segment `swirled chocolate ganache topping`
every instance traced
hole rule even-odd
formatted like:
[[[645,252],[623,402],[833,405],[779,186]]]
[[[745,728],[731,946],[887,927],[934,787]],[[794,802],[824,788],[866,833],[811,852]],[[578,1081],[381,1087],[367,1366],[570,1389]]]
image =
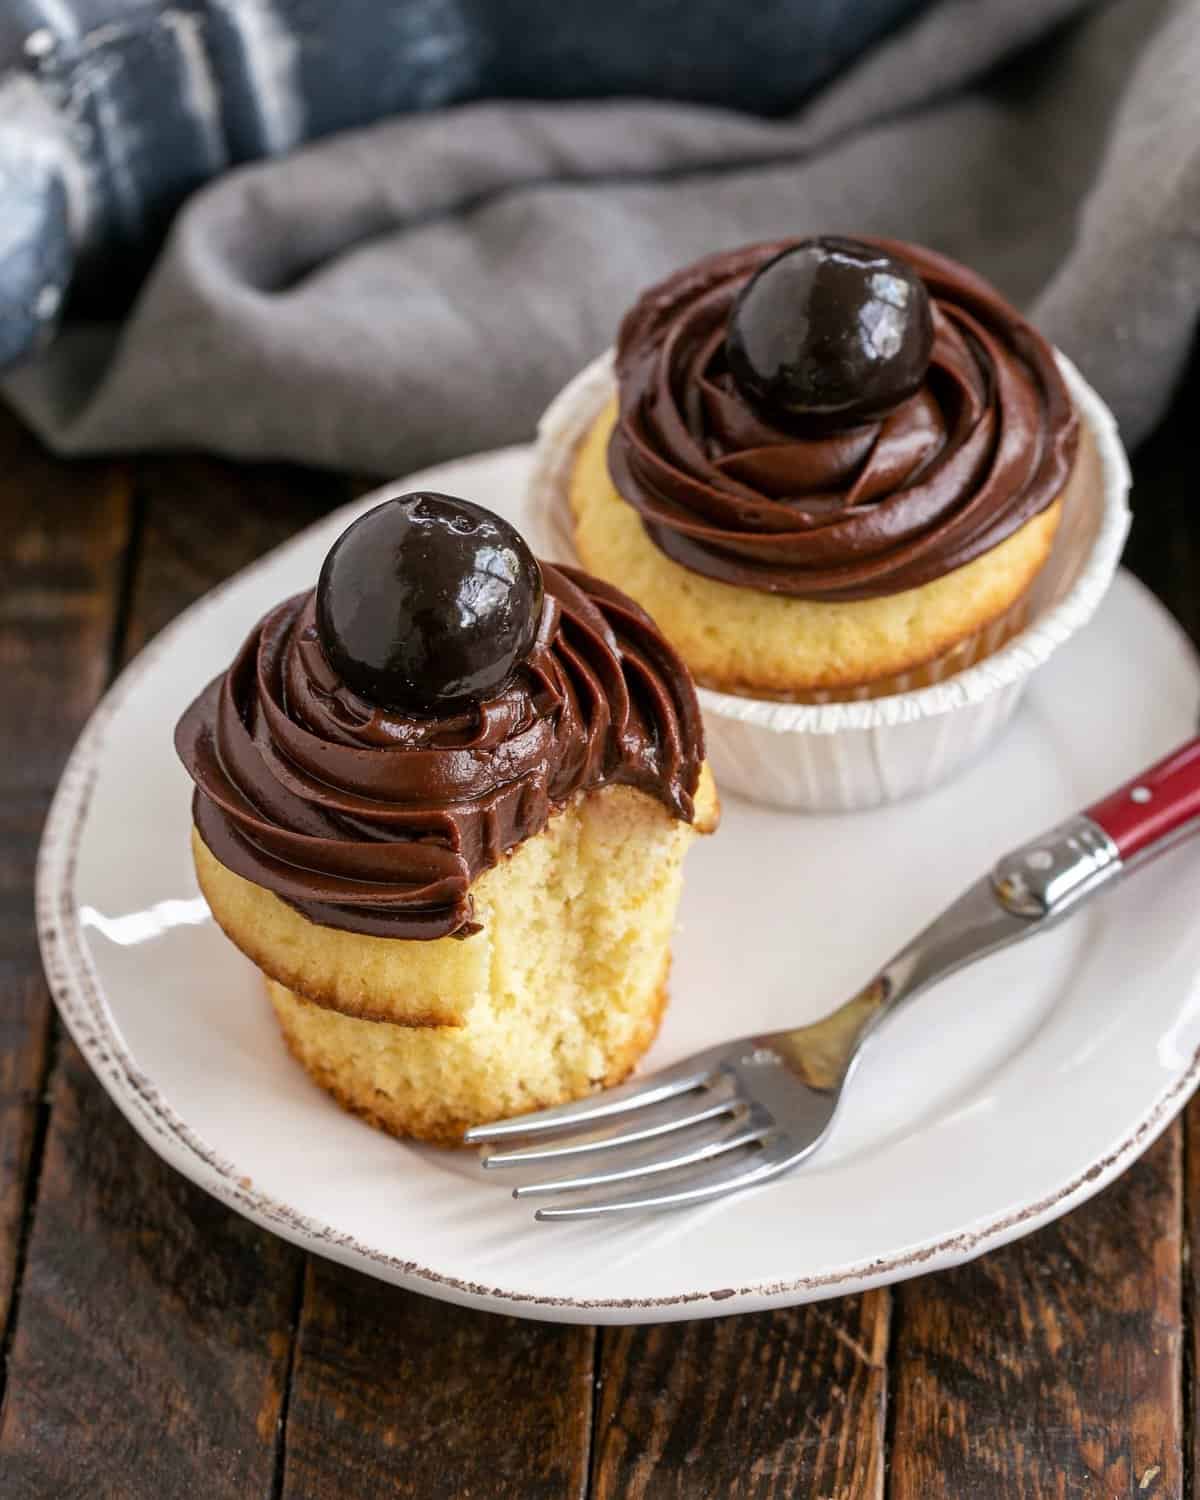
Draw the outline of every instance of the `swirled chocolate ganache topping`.
[[[424,939],[474,932],[470,884],[579,792],[618,782],[642,789],[689,822],[704,750],[698,707],[687,671],[642,610],[615,589],[575,570],[534,563],[517,532],[492,514],[443,496],[409,496],[386,502],[353,526],[330,554],[344,565],[324,572],[320,589],[294,596],[257,624],[233,663],[185,712],[176,730],[176,747],[196,786],[192,812],[199,835],[221,864],[281,897],[316,923],[381,937]],[[351,688],[331,663],[336,658],[357,680]],[[464,696],[464,681],[486,684],[482,694]],[[410,591],[415,547],[423,572]],[[445,662],[447,694],[438,692],[439,661]]]
[[[1078,421],[1051,348],[984,280],[942,255],[898,241],[826,239],[756,245],[704,259],[649,290],[626,316],[618,341],[619,418],[607,451],[612,479],[662,553],[694,572],[741,587],[816,601],[881,597],[930,582],[990,550],[1054,502],[1070,474],[1078,443]]]

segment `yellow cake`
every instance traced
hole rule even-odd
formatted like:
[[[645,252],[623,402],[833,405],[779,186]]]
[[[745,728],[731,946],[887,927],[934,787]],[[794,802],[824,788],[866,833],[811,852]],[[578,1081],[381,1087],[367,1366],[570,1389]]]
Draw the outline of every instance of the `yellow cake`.
[[[1049,555],[1064,506],[1075,491],[1098,483],[1099,461],[1090,433],[1083,433],[1076,463],[1061,497],[1006,540],[971,563],[921,587],[869,600],[824,603],[737,587],[692,571],[663,554],[649,539],[636,512],[622,499],[609,474],[606,455],[618,408],[614,397],[581,443],[569,489],[576,547],[585,568],[601,577],[623,579],[623,587],[652,614],[702,685],[749,696],[788,699],[814,691],[850,688],[908,673],[938,659],[1013,610],[1031,587]]]
[[[396,1003],[386,1021],[312,1002],[307,984],[267,981],[271,999],[292,1053],[342,1104],[394,1133],[436,1140],[458,1140],[467,1126],[574,1098],[624,1079],[654,1038],[665,1006],[671,941],[681,886],[683,857],[696,833],[710,830],[717,811],[710,777],[701,789],[695,827],[681,823],[643,793],[617,786],[586,795],[476,883],[475,895],[480,931],[460,942],[451,936],[418,947],[424,991],[409,989],[404,954],[380,955],[396,967],[396,983],[364,992],[415,997],[415,1004]],[[227,912],[209,877],[201,885],[226,931]],[[414,1020],[414,1015],[444,1017],[443,1025]],[[223,870],[217,883],[239,880]]]
[[[383,677],[367,678],[376,702],[347,681],[354,661],[335,669],[317,592],[288,601],[262,621],[228,672],[209,686],[180,722],[176,744],[196,784],[193,854],[201,888],[223,932],[262,970],[287,1046],[315,1080],[346,1107],[392,1133],[449,1143],[475,1124],[578,1097],[624,1077],[653,1040],[663,1011],[684,854],[696,835],[716,827],[718,806],[688,675],[642,611],[615,591],[574,571],[537,569],[536,627],[487,696],[420,711],[381,702]]]

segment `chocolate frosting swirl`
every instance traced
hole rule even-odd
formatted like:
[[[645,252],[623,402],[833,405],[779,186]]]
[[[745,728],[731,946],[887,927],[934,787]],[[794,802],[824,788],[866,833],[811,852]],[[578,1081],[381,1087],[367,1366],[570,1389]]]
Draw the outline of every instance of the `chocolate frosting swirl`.
[[[320,924],[389,938],[426,939],[474,932],[470,883],[514,846],[543,829],[552,812],[578,791],[616,782],[636,786],[660,799],[677,818],[691,822],[704,749],[697,701],[686,670],[643,611],[616,590],[573,569],[542,564],[546,597],[535,647],[497,697],[453,716],[411,717],[375,706],[353,693],[333,674],[317,636],[313,591],[286,600],[257,625],[228,671],[211,683],[184,714],[176,730],[176,748],[196,785],[192,815],[202,839],[222,865],[268,889]]]
[[[732,305],[740,289],[765,262],[797,241],[757,245],[703,259],[648,291],[624,319],[616,351],[621,411],[607,451],[611,474],[620,493],[640,514],[648,536],[664,554],[693,571],[738,586],[806,599],[853,600],[890,594],[931,582],[995,546],[1051,504],[1066,483],[1078,444],[1078,420],[1049,346],[990,285],[955,262],[918,246],[882,239],[863,240],[915,266],[931,296],[935,345],[923,384],[917,393],[877,420],[835,431],[785,430],[746,401],[727,370],[722,346]]]

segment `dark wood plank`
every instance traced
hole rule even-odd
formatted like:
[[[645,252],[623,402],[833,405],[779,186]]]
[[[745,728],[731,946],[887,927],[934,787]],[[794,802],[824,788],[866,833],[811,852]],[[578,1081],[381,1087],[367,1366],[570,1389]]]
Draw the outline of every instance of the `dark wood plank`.
[[[304,1259],[297,1251],[233,1215],[173,1173],[132,1134],[72,1046],[66,1045],[53,1078],[45,1154],[9,1364],[9,1386],[0,1432],[0,1470],[6,1497],[121,1495],[129,1500],[203,1496],[267,1500],[276,1490],[281,1420]],[[241,468],[209,460],[155,460],[135,472],[141,522],[136,575],[122,655],[127,655],[192,599],[345,495],[341,481],[274,468]]]
[[[1177,1123],[1138,1164],[1097,1199],[1037,1234],[962,1268],[898,1288],[893,1333],[891,1500],[1077,1500],[1117,1497],[1158,1500],[1183,1494],[1183,1329],[1181,1309],[1181,1129]]]
[[[344,1268],[313,1259],[309,1267],[289,1405],[283,1500],[373,1500],[382,1495],[424,1500],[471,1496],[471,1500],[565,1500],[585,1494],[591,1405],[593,1331],[589,1328],[535,1323],[455,1307],[381,1285]]]
[[[730,1500],[819,1495],[824,1500],[872,1500],[883,1493],[889,1292],[880,1291],[828,1303],[722,1320],[604,1330],[591,1483],[594,1500],[636,1500],[640,1497]]]
[[[1196,1275],[1200,1262],[1200,1095],[1188,1105],[1183,1118],[1184,1155],[1184,1322],[1187,1339],[1184,1388],[1185,1442],[1185,1460],[1189,1500],[1197,1494],[1197,1478],[1200,1474],[1200,1298],[1200,1278]]]
[[[7,1329],[17,1273],[39,1117],[39,1103],[48,1067],[51,1032],[51,1009],[48,993],[40,977],[0,977],[0,1329]],[[5,1384],[0,1370],[0,1393]]]
[[[0,1437],[0,1489],[13,1500],[120,1495],[125,1500],[226,1497],[245,1500],[271,1496],[300,1257],[188,1184],[134,1138],[72,1044],[67,1044],[55,1077],[52,1114],[10,1365],[10,1380]]]
[[[34,1164],[51,1035],[51,1005],[41,977],[32,915],[34,859],[48,800],[70,746],[103,687],[107,674],[130,518],[127,470],[115,463],[64,465],[48,456],[5,410],[0,409],[0,670],[7,709],[0,714],[0,1330],[7,1329],[23,1233],[28,1180]]]

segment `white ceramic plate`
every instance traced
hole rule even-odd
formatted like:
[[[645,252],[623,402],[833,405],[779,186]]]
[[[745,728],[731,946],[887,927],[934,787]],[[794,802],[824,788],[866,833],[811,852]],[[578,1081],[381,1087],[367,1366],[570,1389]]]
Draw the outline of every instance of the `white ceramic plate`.
[[[541,1225],[467,1154],[400,1145],[340,1111],[285,1054],[255,971],[219,934],[199,897],[188,851],[190,785],[171,748],[174,721],[200,687],[227,664],[255,619],[279,598],[313,583],[326,548],[366,498],[288,543],[185,613],[126,670],[85,731],[65,774],[46,827],[39,877],[39,924],[48,973],[62,1016],[107,1090],[141,1135],[173,1166],[239,1212],[302,1245],[396,1283],[457,1302],[562,1321],[636,1322],[721,1314],[832,1296],[960,1262],[1031,1230],[1096,1193],[1150,1144],[1190,1095],[1200,1066],[1200,926],[1195,920],[1200,848],[1181,847],[1056,930],[963,972],[896,1017],[869,1050],[830,1143],[812,1164],[781,1181],[727,1201],[656,1219]],[[1039,673],[1007,734],[984,761],[924,800],[841,817],[800,817],[727,800],[722,830],[691,853],[667,1019],[649,1067],[736,1033],[806,1022],[837,1004],[999,853],[1097,797],[1187,736],[1196,717],[1200,672],[1183,634],[1137,582],[1121,574],[1096,619]],[[476,497],[519,521],[527,452],[517,448],[438,468],[419,482]]]

